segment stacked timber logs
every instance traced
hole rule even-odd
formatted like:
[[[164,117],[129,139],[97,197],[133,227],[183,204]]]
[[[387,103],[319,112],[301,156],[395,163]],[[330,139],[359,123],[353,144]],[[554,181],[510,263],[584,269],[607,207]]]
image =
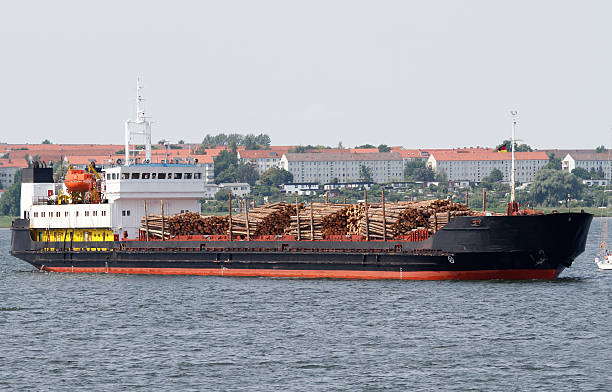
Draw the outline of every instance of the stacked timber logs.
[[[148,225],[149,238],[162,238],[162,227],[165,232],[165,238],[180,235],[217,235],[226,234],[229,226],[229,221],[227,216],[203,216],[198,213],[192,212],[185,213],[168,216],[164,216],[162,222],[162,215],[149,215],[141,219],[141,230],[146,233]]]
[[[367,236],[371,239],[393,239],[408,235],[415,230],[427,230],[432,234],[446,225],[456,216],[473,215],[472,211],[463,204],[453,202],[449,200],[426,200],[428,201],[384,203],[384,215],[382,203],[368,203],[367,213],[365,203],[353,204],[340,204],[312,203],[307,205],[299,204],[299,215],[295,205],[282,202],[270,204],[254,208],[244,213],[232,216],[232,235],[245,237],[290,234],[301,240],[321,240],[334,235],[358,235]],[[162,238],[162,230],[166,239],[181,235],[220,235],[229,234],[229,216],[203,216],[197,213],[183,213],[164,217],[162,222],[162,215],[148,215],[142,219],[141,232],[149,238]]]
[[[296,214],[296,205],[281,202],[277,203],[269,204],[248,210],[248,231],[247,228],[247,213],[238,214],[232,217],[232,235],[239,235],[258,236],[263,235],[283,235],[291,222],[291,217]],[[304,205],[300,205],[301,210]]]
[[[386,229],[386,238],[390,239],[409,234],[413,230],[428,230],[433,233],[448,223],[453,217],[461,215],[471,215],[472,212],[463,204],[453,202],[449,200],[426,200],[428,201],[392,203],[385,204],[385,219],[383,219],[382,204],[378,203],[371,203],[368,210],[369,236],[372,239],[380,239],[384,238],[384,230]],[[364,214],[360,222],[360,227],[359,234],[366,235],[366,218]],[[386,228],[384,228],[383,221],[386,221]]]
[[[298,219],[297,215],[291,216],[291,223],[286,233],[294,236],[303,240],[319,240],[323,239],[325,235],[335,234],[340,235],[347,233],[347,223],[346,212],[351,205],[340,204],[312,203],[300,210],[299,223],[299,235],[298,232]]]

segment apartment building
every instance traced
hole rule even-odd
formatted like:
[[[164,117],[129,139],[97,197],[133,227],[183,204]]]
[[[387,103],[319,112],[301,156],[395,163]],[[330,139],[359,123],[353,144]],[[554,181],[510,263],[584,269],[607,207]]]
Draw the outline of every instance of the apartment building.
[[[285,153],[281,159],[281,167],[293,174],[294,182],[314,182],[322,184],[333,182],[354,182],[360,180],[360,169],[363,165],[371,170],[373,183],[384,183],[402,179],[403,171],[402,156],[396,152],[379,153],[320,152],[318,153]]]
[[[574,151],[567,154],[562,160],[562,169],[570,172],[579,167],[591,172],[592,170],[597,171],[600,169],[602,170],[606,179],[612,178],[612,166],[611,161],[612,155],[607,151],[598,153],[593,150],[588,150],[584,151]]]
[[[460,181],[464,180],[478,183],[490,174],[493,169],[498,169],[503,173],[503,182],[509,182],[511,177],[511,152],[505,152],[487,151],[477,150],[454,150],[450,151],[432,151],[427,161],[427,165],[433,169],[436,173],[445,172],[449,181]],[[516,181],[521,183],[532,182],[537,172],[540,168],[548,163],[549,159],[547,153],[540,151],[532,152],[519,152],[515,153]]]
[[[244,163],[249,163],[255,166],[256,170],[260,174],[268,169],[273,166],[280,167],[280,161],[282,157],[283,153],[275,150],[245,150],[241,151],[237,151],[237,155],[239,162]]]

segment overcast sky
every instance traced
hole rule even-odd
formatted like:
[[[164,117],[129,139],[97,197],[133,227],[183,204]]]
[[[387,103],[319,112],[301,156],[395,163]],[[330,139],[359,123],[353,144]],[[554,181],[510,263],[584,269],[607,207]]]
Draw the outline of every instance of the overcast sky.
[[[612,119],[612,1],[287,1],[74,1],[0,1],[0,142],[37,143],[46,138],[63,143],[123,143],[123,121],[133,117],[136,77],[144,78],[147,111],[153,118],[153,140],[200,142],[208,132],[269,133],[274,144],[319,144],[352,146],[365,143],[399,145],[409,148],[434,147],[493,146],[510,136],[511,108],[520,111],[517,137],[537,148],[592,148],[603,143],[610,146]]]

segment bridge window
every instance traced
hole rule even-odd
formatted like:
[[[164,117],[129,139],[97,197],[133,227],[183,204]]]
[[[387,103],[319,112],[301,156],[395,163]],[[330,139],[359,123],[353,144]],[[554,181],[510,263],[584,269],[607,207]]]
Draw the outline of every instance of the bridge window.
[[[121,179],[129,179],[129,173],[121,173]]]
[[[150,173],[142,173],[142,179],[150,179]]]
[[[202,177],[202,173],[194,173],[193,178],[196,179],[201,179]]]
[[[181,179],[182,177],[182,173],[174,173],[174,179]]]
[[[166,177],[166,173],[158,173],[158,179],[165,179]]]
[[[192,179],[192,173],[184,173],[184,179]]]
[[[140,177],[140,173],[132,173],[132,174],[131,178],[134,179],[139,179]]]

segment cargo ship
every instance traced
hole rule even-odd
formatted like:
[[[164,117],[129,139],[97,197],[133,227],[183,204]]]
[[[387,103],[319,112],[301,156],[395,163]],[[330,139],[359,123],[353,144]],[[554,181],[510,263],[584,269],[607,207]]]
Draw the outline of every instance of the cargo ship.
[[[86,273],[165,274],[270,277],[424,280],[531,279],[554,279],[583,252],[593,215],[581,212],[553,213],[548,214],[522,209],[514,200],[514,185],[507,214],[476,212],[449,202],[430,203],[426,209],[419,209],[417,204],[395,204],[382,202],[337,206],[333,230],[322,228],[321,223],[333,214],[313,214],[315,203],[283,205],[284,216],[274,224],[263,225],[267,218],[280,210],[264,206],[268,216],[256,218],[254,209],[249,222],[248,203],[241,203],[242,214],[234,215],[237,206],[228,201],[228,215],[224,217],[200,217],[200,200],[204,191],[205,180],[202,167],[195,164],[150,163],[150,126],[143,110],[137,110],[138,120],[126,123],[125,160],[103,169],[92,163],[82,170],[69,169],[63,182],[53,182],[53,169],[40,163],[22,171],[21,218],[14,220],[11,229],[11,254],[44,271]],[[140,163],[130,156],[133,134],[144,135],[147,142],[145,162]],[[350,231],[347,222],[337,219],[350,209],[360,214]],[[195,217],[196,224],[186,222],[188,216]],[[213,231],[208,222],[219,222]]]

